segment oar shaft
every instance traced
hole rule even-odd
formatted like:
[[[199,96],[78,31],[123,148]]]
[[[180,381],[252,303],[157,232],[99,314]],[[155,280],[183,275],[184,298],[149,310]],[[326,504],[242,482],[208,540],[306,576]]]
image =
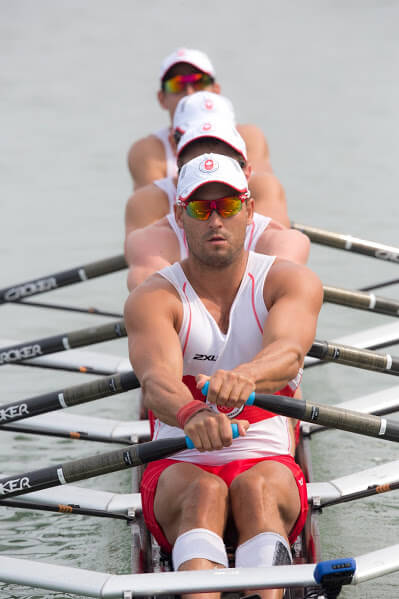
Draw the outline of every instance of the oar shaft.
[[[82,329],[68,333],[40,339],[25,343],[22,343],[11,346],[0,348],[0,366],[9,363],[15,363],[40,356],[67,350],[93,344],[118,338],[125,337],[127,334],[123,320],[94,327]]]
[[[128,266],[127,265],[124,255],[119,255],[94,262],[71,269],[11,286],[0,290],[0,303],[13,302],[24,298],[42,293],[65,286],[80,282],[124,269]]]
[[[88,402],[120,393],[137,388],[141,385],[133,372],[127,372],[93,380],[89,382],[60,390],[13,402],[6,404],[0,405],[0,425],[8,424],[22,419]]]
[[[340,234],[313,227],[308,226],[292,222],[291,227],[302,232],[308,236],[312,242],[344,250],[369,256],[386,261],[394,262],[399,264],[399,248],[357,238],[350,235]]]
[[[123,314],[112,312],[100,310],[94,307],[84,308],[76,307],[74,306],[51,304],[52,303],[23,300],[21,301],[15,301],[14,304],[16,305],[41,308],[57,310],[74,312],[88,314],[110,317],[123,318]]]
[[[315,340],[307,355],[325,361],[337,362],[344,365],[395,375],[399,375],[399,358],[393,357],[389,354],[380,354],[374,351],[356,348],[351,346]]]
[[[394,482],[377,485],[373,485],[365,489],[348,494],[326,502],[322,504],[321,509],[331,506],[336,505],[347,502],[372,496],[399,489],[399,480]]]
[[[354,291],[328,286],[324,286],[324,302],[333,303],[359,309],[367,310],[389,315],[399,317],[399,301],[385,298],[379,297],[371,293],[366,293],[358,291]]]
[[[81,459],[5,478],[0,480],[0,503],[2,497],[6,498],[78,481],[140,465],[168,456],[187,447],[185,437],[179,437],[174,439],[164,439],[135,445],[102,454]]]
[[[376,416],[329,406],[313,403],[303,400],[295,399],[284,396],[280,396],[257,394],[255,396],[254,405],[278,414],[312,423],[320,424],[324,426],[361,434],[382,439],[399,442],[399,423]]]

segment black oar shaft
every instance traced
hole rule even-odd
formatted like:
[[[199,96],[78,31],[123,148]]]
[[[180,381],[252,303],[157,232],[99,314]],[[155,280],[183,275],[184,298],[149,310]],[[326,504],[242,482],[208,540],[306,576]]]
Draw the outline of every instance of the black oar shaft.
[[[93,380],[89,382],[60,390],[21,400],[1,405],[0,408],[0,425],[8,424],[26,418],[91,401],[127,391],[133,389],[137,388],[141,385],[133,372],[127,372]]]
[[[283,396],[256,394],[255,397],[254,405],[271,411],[278,414],[312,423],[319,424],[324,426],[397,442],[399,441],[399,423],[376,416],[345,409],[313,403],[303,400],[295,399]]]
[[[19,475],[11,476],[0,480],[0,502],[2,497],[6,498],[82,480],[120,470],[133,467],[166,457],[187,447],[185,437],[180,437],[175,439],[165,439],[131,446],[102,454],[41,469]]]
[[[393,357],[389,354],[380,354],[374,351],[357,348],[341,344],[315,340],[311,348],[308,353],[308,356],[317,358],[323,361],[327,361],[336,362],[344,365],[395,375],[399,375],[399,358]]]
[[[376,485],[372,485],[365,489],[348,494],[326,502],[322,504],[321,508],[327,507],[344,503],[359,499],[365,498],[379,494],[399,489],[399,481],[394,482]]]
[[[123,314],[101,310],[94,307],[84,308],[73,306],[53,304],[45,302],[41,302],[24,300],[22,301],[18,301],[12,302],[16,305],[34,307],[56,310],[67,311],[88,314],[110,317],[123,318]]]
[[[21,343],[11,346],[0,348],[0,366],[9,363],[15,363],[40,356],[67,350],[93,344],[118,338],[125,337],[127,334],[123,320],[112,323],[78,330],[72,332],[36,340],[25,343]]]
[[[324,286],[324,302],[333,303],[359,309],[367,310],[389,315],[399,317],[399,301],[376,296],[373,294],[357,291],[353,291],[329,286]]]
[[[80,282],[107,274],[113,273],[126,268],[127,264],[124,255],[117,256],[108,258],[60,272],[11,286],[0,290],[0,303],[13,302],[28,297],[53,290],[58,288]]]
[[[386,261],[393,262],[399,264],[399,248],[357,238],[350,235],[340,234],[313,227],[310,227],[302,224],[292,223],[291,227],[302,232],[308,236],[312,242],[344,250],[369,256]]]

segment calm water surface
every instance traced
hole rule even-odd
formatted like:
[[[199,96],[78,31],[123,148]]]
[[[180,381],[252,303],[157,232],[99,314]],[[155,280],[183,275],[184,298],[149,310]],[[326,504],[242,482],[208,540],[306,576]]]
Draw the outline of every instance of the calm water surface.
[[[270,144],[273,167],[285,186],[292,220],[398,246],[398,125],[399,87],[397,82],[398,50],[397,26],[399,11],[397,2],[270,1],[181,3],[176,0],[146,2],[59,2],[18,0],[0,3],[0,249],[1,255],[0,288],[122,252],[124,205],[131,188],[126,166],[126,151],[133,140],[167,123],[156,103],[157,75],[161,59],[177,45],[203,48],[214,61],[224,93],[233,99],[239,121],[259,124]],[[0,511],[1,554],[121,574],[129,570],[129,531],[123,523],[80,517],[69,518],[6,508]],[[398,494],[393,494],[327,509],[321,518],[325,557],[361,554],[399,541]],[[318,480],[326,480],[399,457],[396,445],[331,431],[314,438],[314,468]],[[0,437],[0,471],[17,472],[106,450],[108,446],[5,432]],[[102,323],[108,319],[16,306],[0,307],[0,337],[27,340]],[[330,365],[308,371],[303,385],[307,397],[326,402],[338,402],[395,385],[391,377]],[[327,284],[353,288],[398,276],[395,265],[314,246],[310,264]],[[1,403],[82,382],[83,375],[9,366],[1,369]],[[121,311],[126,295],[124,272],[54,292],[42,300]],[[326,306],[320,318],[318,337],[327,339],[389,322],[389,317],[359,313],[342,307]],[[125,395],[75,409],[78,413],[125,419],[136,416],[136,400]],[[399,574],[346,591],[344,597],[396,597],[399,593]],[[66,595],[0,584],[0,598],[60,598]],[[130,481],[128,472],[85,482],[87,487],[128,492]],[[97,345],[96,350],[126,356],[126,341]],[[392,286],[380,294],[398,298],[398,289]]]

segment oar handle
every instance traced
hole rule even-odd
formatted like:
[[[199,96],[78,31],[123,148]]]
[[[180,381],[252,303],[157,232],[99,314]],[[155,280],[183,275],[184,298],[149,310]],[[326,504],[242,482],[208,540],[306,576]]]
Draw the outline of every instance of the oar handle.
[[[245,404],[249,406],[254,404],[255,398],[255,393],[253,390],[249,396]],[[206,397],[208,393],[209,386],[209,382],[207,381],[201,390],[202,394]]]
[[[233,438],[234,439],[239,437],[239,433],[238,426],[236,423],[232,423],[231,426],[232,430],[232,434]],[[193,449],[195,448],[194,444],[191,439],[187,436],[185,437],[186,443],[186,445],[188,449]]]

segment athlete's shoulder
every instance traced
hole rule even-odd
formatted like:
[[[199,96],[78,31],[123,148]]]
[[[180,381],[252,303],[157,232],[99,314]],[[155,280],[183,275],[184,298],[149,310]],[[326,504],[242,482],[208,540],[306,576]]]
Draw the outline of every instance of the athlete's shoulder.
[[[165,177],[166,173],[165,161],[166,157],[163,142],[154,134],[150,134],[140,139],[133,143],[129,150],[127,159],[129,170],[134,181],[135,188],[140,187],[154,180]]]
[[[323,286],[317,274],[308,267],[302,264],[298,264],[281,258],[276,258],[270,270],[268,281],[270,290],[277,295],[290,294],[295,294],[299,297],[306,297],[313,298],[317,303],[322,302],[323,296]]]

